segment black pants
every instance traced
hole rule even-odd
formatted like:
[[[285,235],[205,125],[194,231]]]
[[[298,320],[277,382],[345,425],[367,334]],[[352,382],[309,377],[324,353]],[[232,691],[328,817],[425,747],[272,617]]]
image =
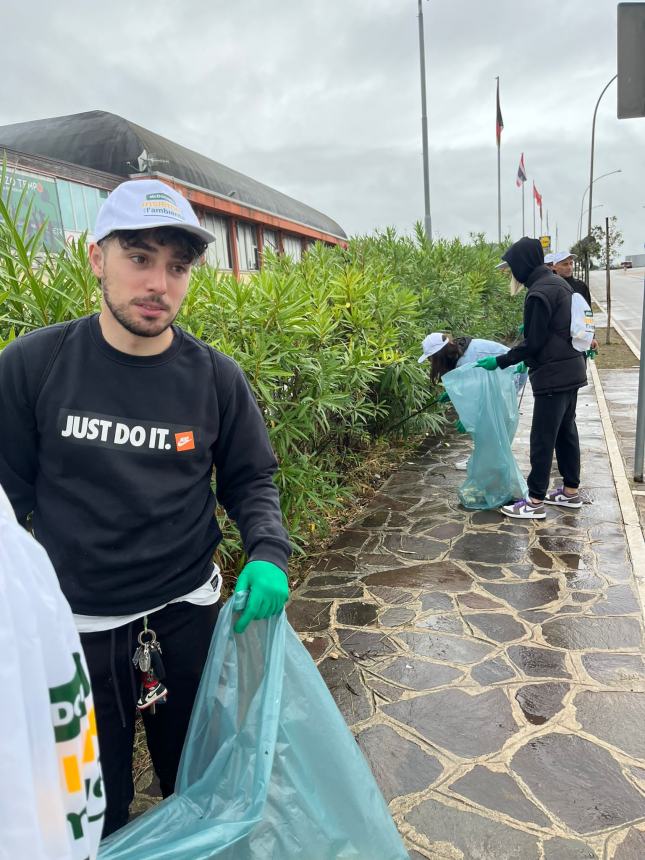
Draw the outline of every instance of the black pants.
[[[531,470],[527,480],[529,497],[543,500],[548,489],[554,450],[556,455],[558,466],[565,486],[578,489],[580,482],[580,452],[578,434],[576,423],[577,389],[567,391],[535,396],[530,439],[530,454]]]
[[[103,837],[127,823],[129,807],[134,795],[132,764],[136,703],[139,692],[139,678],[131,661],[144,622],[140,620],[111,631],[81,634],[81,640],[89,669],[96,714],[101,763],[107,803]],[[148,626],[155,631],[162,648],[162,658],[166,674],[164,682],[169,692],[166,704],[157,706],[155,715],[145,709],[143,716],[148,746],[164,798],[172,793],[188,724],[219,610],[219,605],[203,606],[183,602],[171,604],[148,617]]]

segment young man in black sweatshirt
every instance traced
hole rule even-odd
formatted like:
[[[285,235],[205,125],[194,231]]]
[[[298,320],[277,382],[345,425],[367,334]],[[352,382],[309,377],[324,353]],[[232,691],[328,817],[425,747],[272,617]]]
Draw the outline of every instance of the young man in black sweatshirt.
[[[524,237],[509,248],[502,257],[517,283],[526,287],[524,310],[524,341],[501,356],[480,359],[477,364],[487,370],[507,367],[522,361],[528,366],[534,401],[530,443],[531,470],[528,479],[528,497],[502,507],[500,512],[509,517],[523,519],[543,519],[545,515],[544,503],[577,509],[583,505],[579,494],[580,476],[580,449],[575,419],[578,389],[587,384],[584,354],[573,347],[570,333],[572,287],[545,266],[543,251],[539,240]],[[564,485],[548,492],[554,450]]]
[[[136,705],[141,709],[153,763],[165,797],[172,792],[189,719],[217,617],[221,578],[212,556],[222,536],[215,517],[216,498],[210,487],[214,472],[217,498],[239,528],[248,559],[235,588],[249,590],[248,602],[235,627],[240,634],[250,621],[280,612],[288,598],[287,565],[290,549],[273,478],[277,466],[261,413],[239,365],[173,324],[187,291],[192,267],[214,237],[200,225],[189,203],[177,192],[157,180],[126,181],[111,193],[98,216],[89,260],[102,288],[101,313],[39,330],[15,339],[0,355],[0,479],[21,522],[30,516],[35,536],[48,552],[76,619],[92,680],[107,804],[104,836],[126,823],[133,790],[131,769]],[[132,663],[138,636],[145,628],[154,631],[162,649],[165,678],[156,686],[139,689],[139,672]]]

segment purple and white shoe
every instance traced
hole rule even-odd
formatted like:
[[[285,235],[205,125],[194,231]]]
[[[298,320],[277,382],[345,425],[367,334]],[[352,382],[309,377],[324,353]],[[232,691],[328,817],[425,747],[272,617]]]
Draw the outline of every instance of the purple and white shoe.
[[[521,499],[517,501],[501,507],[500,512],[507,517],[521,519],[544,519],[547,515],[543,504],[541,503],[536,505],[531,503],[529,499]]]
[[[545,504],[555,505],[570,508],[580,508],[583,503],[580,495],[577,491],[574,495],[567,495],[564,491],[564,487],[559,487],[548,492],[544,500]]]

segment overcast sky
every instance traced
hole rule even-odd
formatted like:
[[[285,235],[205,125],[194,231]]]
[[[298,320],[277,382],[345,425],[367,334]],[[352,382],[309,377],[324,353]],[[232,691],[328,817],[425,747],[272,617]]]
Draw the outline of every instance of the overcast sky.
[[[26,0],[5,5],[2,17],[4,75],[0,87],[0,124],[99,109],[114,112],[270,185],[324,212],[339,222],[350,235],[392,225],[408,232],[423,211],[417,0],[163,0],[98,4],[80,0]],[[583,193],[588,183],[591,122],[596,99],[616,70],[616,3],[611,0],[424,0],[430,149],[431,212],[435,234],[448,237],[482,231],[493,239],[497,233],[495,117],[495,75],[500,75],[504,130],[502,136],[502,231],[521,236],[521,193],[514,185],[520,154],[523,150],[529,179],[526,185],[526,232],[532,234],[531,180],[536,180],[554,239],[557,222],[561,250],[576,240]],[[615,82],[601,101],[596,127],[595,177],[619,168],[623,171],[594,184],[594,223],[616,214],[625,237],[624,254],[645,250],[645,119],[617,120]]]

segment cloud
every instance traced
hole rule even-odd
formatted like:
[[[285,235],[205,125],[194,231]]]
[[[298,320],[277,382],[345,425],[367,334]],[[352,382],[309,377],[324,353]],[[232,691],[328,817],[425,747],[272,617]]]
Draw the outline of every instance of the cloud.
[[[325,212],[353,233],[390,225],[407,232],[423,213],[417,2],[413,0],[283,0],[272,5],[261,0],[193,0],[134,3],[115,0],[107,6],[69,0],[62,15],[55,4],[34,0],[27,4],[10,4],[3,17],[3,57],[5,68],[15,71],[0,103],[0,124],[96,109],[112,111],[273,186]],[[468,0],[462,3],[435,0],[423,4],[426,43],[432,218],[436,232],[447,237],[481,231],[496,237],[495,75],[499,75],[505,127],[502,138],[502,232],[521,233],[521,196],[514,183],[520,153],[524,151],[529,179],[526,189],[526,227],[532,228],[530,183],[534,178],[548,209],[552,235],[557,221],[561,246],[576,240],[582,195],[588,182],[591,117],[597,97],[616,69],[615,1],[611,0]],[[595,176],[621,167],[623,173],[597,181],[593,201],[604,203],[593,215],[616,214],[625,235],[625,253],[643,248],[645,120],[617,121],[614,83],[598,111]]]

